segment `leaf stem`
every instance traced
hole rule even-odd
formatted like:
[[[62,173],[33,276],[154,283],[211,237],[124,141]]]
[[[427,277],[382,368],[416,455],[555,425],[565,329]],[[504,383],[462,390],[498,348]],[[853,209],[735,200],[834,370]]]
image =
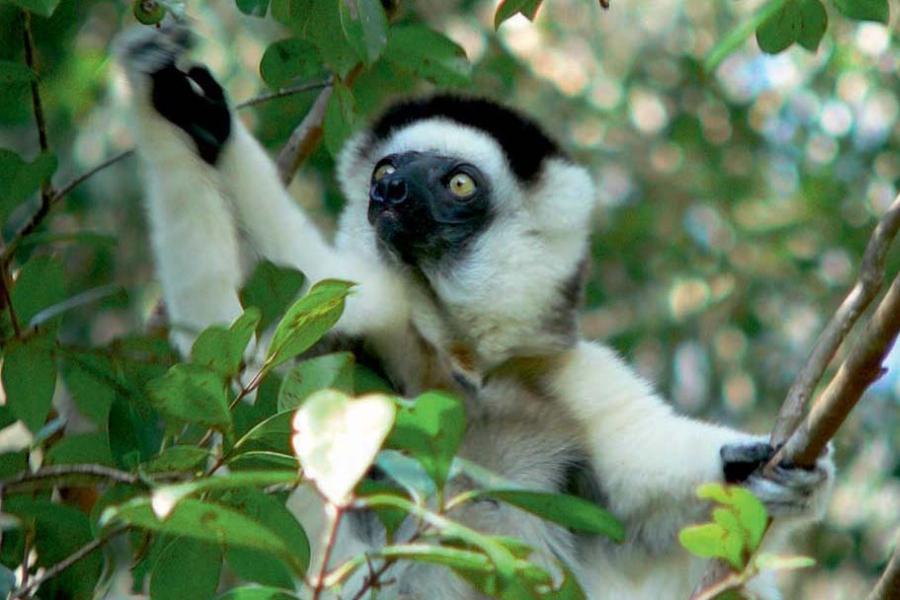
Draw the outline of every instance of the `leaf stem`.
[[[312,600],[318,600],[323,589],[330,559],[336,542],[339,524],[345,511],[345,507],[330,504],[325,507],[330,512],[332,512],[329,531],[318,576],[314,582]]]

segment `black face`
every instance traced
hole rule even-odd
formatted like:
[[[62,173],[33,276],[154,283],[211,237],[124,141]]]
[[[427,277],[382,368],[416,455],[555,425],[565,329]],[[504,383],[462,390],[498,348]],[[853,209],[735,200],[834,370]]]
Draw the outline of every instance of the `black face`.
[[[407,264],[420,265],[458,256],[489,224],[491,218],[490,191],[487,180],[478,168],[459,159],[426,152],[406,152],[387,156],[377,163],[373,171],[369,196],[368,219],[373,226],[382,245]]]

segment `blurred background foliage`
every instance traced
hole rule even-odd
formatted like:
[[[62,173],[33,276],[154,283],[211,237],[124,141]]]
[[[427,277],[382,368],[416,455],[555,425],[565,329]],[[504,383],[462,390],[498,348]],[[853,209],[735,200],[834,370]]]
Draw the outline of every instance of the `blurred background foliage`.
[[[751,39],[710,73],[702,65],[713,46],[761,3],[699,0],[615,0],[608,12],[589,0],[547,0],[533,23],[517,15],[494,31],[495,2],[483,0],[401,2],[400,22],[425,23],[462,46],[472,66],[472,82],[447,76],[437,79],[526,109],[595,172],[599,192],[592,270],[583,322],[585,336],[609,341],[684,412],[767,432],[788,387],[821,328],[854,279],[861,254],[875,221],[895,196],[900,182],[900,50],[896,39],[899,7],[894,2],[889,24],[834,19],[815,53],[795,46],[779,55],[765,55]],[[21,263],[33,252],[51,253],[64,262],[68,295],[109,285],[115,292],[67,312],[60,336],[73,344],[98,345],[144,328],[161,294],[153,276],[136,161],[130,157],[97,174],[65,199],[18,256]],[[835,441],[839,480],[825,525],[816,528],[807,544],[822,567],[793,576],[787,598],[860,598],[870,589],[894,542],[900,513],[900,352],[894,350],[887,374],[857,407]],[[135,22],[128,1],[63,0],[50,18],[34,17],[33,28],[50,144],[59,159],[54,181],[66,182],[132,144],[123,121],[121,87],[109,53],[113,36]],[[202,37],[198,52],[237,102],[266,91],[258,66],[268,45],[288,35],[282,24],[241,13],[233,3],[188,1],[185,8]],[[333,139],[327,137],[291,186],[296,198],[329,228],[342,203],[333,178]],[[0,80],[0,144],[33,161],[39,151],[28,86]],[[430,87],[382,60],[355,81],[350,119],[366,119],[398,94]],[[259,105],[242,113],[266,146],[276,153],[317,95],[312,91]],[[23,63],[21,16],[18,7],[0,2],[0,60]],[[6,240],[35,210],[37,198],[13,211],[2,231]],[[68,430],[90,430],[90,421],[71,415]],[[55,401],[60,410],[73,411],[60,386]],[[893,252],[887,273],[900,269],[900,253]],[[237,2],[249,11],[265,2]]]

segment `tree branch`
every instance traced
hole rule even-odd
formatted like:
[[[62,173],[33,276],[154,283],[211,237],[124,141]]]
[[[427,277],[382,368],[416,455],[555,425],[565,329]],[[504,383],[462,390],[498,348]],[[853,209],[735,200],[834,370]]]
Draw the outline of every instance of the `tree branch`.
[[[64,465],[55,465],[43,467],[33,472],[21,472],[9,478],[0,481],[0,488],[4,493],[8,491],[17,491],[67,483],[71,483],[73,479],[96,478],[134,485],[140,483],[141,479],[134,474],[97,464],[68,464]]]
[[[794,382],[781,409],[772,433],[772,444],[785,444],[764,469],[771,469],[785,460],[804,467],[814,465],[816,460],[866,390],[882,373],[881,364],[893,345],[900,327],[900,275],[895,281],[869,321],[860,339],[804,420],[805,407],[834,355],[859,317],[879,291],[884,280],[886,255],[900,227],[900,194],[878,223],[866,247],[858,280],[820,335],[812,352]],[[712,560],[691,598],[695,600],[732,573],[730,566],[722,560]]]
[[[868,243],[863,257],[858,280],[832,317],[819,337],[804,366],[795,379],[781,408],[771,435],[771,443],[776,446],[782,445],[801,422],[806,411],[806,407],[825,371],[849,331],[877,294],[883,284],[886,255],[900,227],[900,195],[898,195],[878,223]]]
[[[867,600],[895,600],[900,597],[900,538],[899,536],[892,556],[885,570],[873,590],[867,598]]]
[[[263,94],[249,99],[235,105],[235,109],[239,110],[268,102],[272,100],[287,97],[308,91],[330,87],[331,83],[329,79],[324,81],[307,83],[291,87],[281,89],[274,92]]]
[[[11,592],[10,600],[29,597],[33,591],[45,582],[56,576],[66,569],[87,556],[95,550],[106,544],[110,539],[126,530],[128,526],[123,526],[111,530],[81,547],[70,555],[59,562],[47,568],[40,577],[37,577],[30,582]]]
[[[779,454],[783,454],[782,458],[800,466],[813,466],[816,460],[868,387],[885,372],[882,363],[893,346],[900,329],[900,275],[898,275],[869,321],[863,333],[837,373],[819,397],[806,418],[791,436],[782,450],[773,460],[777,465],[780,461]]]
[[[280,178],[285,186],[289,185],[300,165],[315,149],[323,137],[323,124],[327,105],[333,91],[330,85],[321,91],[307,114],[301,122],[294,130],[287,142],[279,153],[276,162]]]

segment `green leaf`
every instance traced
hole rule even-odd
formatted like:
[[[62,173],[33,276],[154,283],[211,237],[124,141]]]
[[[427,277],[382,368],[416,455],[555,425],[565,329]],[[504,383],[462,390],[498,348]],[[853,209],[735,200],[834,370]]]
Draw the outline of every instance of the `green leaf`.
[[[740,545],[736,546],[733,543],[734,537],[720,525],[713,523],[685,527],[679,533],[679,541],[688,551],[697,556],[708,558],[717,557],[726,559],[735,569],[742,570],[743,564]]]
[[[240,295],[242,306],[247,307],[257,307],[261,313],[261,319],[257,326],[257,333],[260,334],[279,318],[296,298],[300,291],[305,279],[302,273],[292,268],[279,266],[265,260],[259,262],[250,276],[245,283]]]
[[[245,310],[243,314],[234,321],[228,329],[215,325],[204,330],[196,339],[191,350],[191,361],[196,364],[204,366],[218,373],[227,378],[232,377],[239,372],[247,346],[253,338],[254,333],[261,317],[260,310],[254,307],[250,307]]]
[[[308,17],[303,35],[315,45],[322,60],[338,78],[344,78],[355,65],[359,63],[356,53],[345,37],[341,23],[339,1],[328,1],[324,2],[314,0],[308,12]]]
[[[335,158],[343,147],[344,143],[353,133],[357,118],[354,99],[351,91],[346,85],[336,82],[333,86],[332,93],[328,100],[325,112],[323,124],[325,146]]]
[[[51,407],[52,399],[56,385],[57,371],[50,341],[43,337],[33,337],[23,341],[11,340],[4,349],[4,356],[2,372],[2,383],[6,398],[6,403],[15,417],[23,422],[30,431],[37,432],[43,426]]]
[[[248,15],[263,18],[265,17],[269,6],[269,0],[236,0],[236,5],[241,12]]]
[[[266,48],[259,66],[261,78],[273,89],[283,88],[296,79],[306,79],[323,73],[316,47],[310,41],[294,37],[277,41]]]
[[[308,349],[324,335],[338,320],[343,310],[345,299],[354,283],[339,280],[327,279],[315,284],[308,293],[295,302],[287,311],[277,326],[268,350],[266,365],[270,369],[294,357]]]
[[[340,23],[347,41],[356,53],[357,57],[367,65],[374,63],[381,54],[387,42],[387,35],[388,21],[380,0],[340,0]]]
[[[385,395],[370,395],[355,399],[333,390],[324,390],[311,395],[297,411],[293,423],[295,432],[292,444],[303,468],[304,475],[315,482],[316,486],[329,501],[339,506],[345,506],[351,499],[352,490],[368,470],[394,423],[395,403]]]
[[[799,4],[799,8],[801,19],[801,28],[797,42],[804,48],[815,53],[827,28],[828,18],[825,8],[820,0],[797,0]]]
[[[58,464],[85,464],[90,463],[108,466],[116,466],[110,451],[107,432],[96,432],[82,434],[68,434],[50,447],[45,456],[45,464],[49,465]]]
[[[273,18],[278,22],[292,28],[299,29],[303,27],[307,21],[310,10],[314,0],[271,0],[271,10]]]
[[[195,446],[181,445],[176,445],[167,448],[151,460],[141,465],[141,469],[147,473],[193,471],[199,469],[209,457],[209,450]]]
[[[494,28],[498,30],[501,24],[519,12],[532,21],[543,0],[502,0],[495,11],[494,20]]]
[[[283,411],[272,416],[257,424],[235,443],[233,450],[235,452],[252,442],[259,442],[275,451],[290,451],[289,441],[293,430],[291,424],[293,416],[293,411]]]
[[[348,352],[337,353],[325,355],[305,360],[297,365],[285,376],[278,394],[278,411],[294,409],[301,405],[306,398],[316,391],[329,388],[352,394],[354,385],[354,356]]]
[[[34,316],[43,309],[62,301],[65,297],[63,266],[57,259],[47,256],[41,256],[32,259],[25,264],[19,273],[14,283],[11,293],[13,307],[15,308],[20,323],[29,324]]]
[[[27,163],[16,153],[6,149],[0,149],[0,181],[4,181],[0,188],[0,225],[4,222],[13,209],[26,200],[39,189],[41,182],[50,178],[57,168],[57,160],[54,154],[41,154],[32,163]]]
[[[186,423],[195,423],[225,431],[231,429],[231,416],[229,410],[225,384],[220,375],[206,367],[192,364],[179,364],[170,368],[166,375],[150,382],[146,388],[152,403],[162,414]]]
[[[107,355],[84,352],[63,355],[62,373],[66,388],[73,398],[80,412],[97,424],[106,424],[111,406],[115,398],[119,378],[117,370],[111,358]]]
[[[464,86],[470,82],[470,67],[464,50],[447,37],[422,25],[400,25],[391,28],[388,43],[384,53],[384,58],[400,69],[409,71],[420,77],[438,85],[447,86]]]
[[[149,460],[157,454],[162,440],[162,428],[159,414],[143,402],[132,401],[123,397],[117,397],[110,408],[107,424],[111,452],[118,465],[126,469],[133,469],[141,462]]]
[[[428,392],[416,398],[412,406],[405,406],[398,412],[396,424],[389,440],[389,446],[407,451],[422,464],[438,488],[442,489],[447,478],[452,460],[458,448],[465,430],[465,413],[461,402],[449,395],[439,392]]]
[[[890,11],[888,0],[834,0],[835,5],[839,12],[851,19],[865,21],[874,21],[886,24],[889,22]]]
[[[215,595],[218,586],[222,564],[222,553],[218,545],[188,537],[178,537],[170,542],[163,550],[153,567],[150,583],[150,595],[153,600],[181,600],[185,598],[204,600],[211,598]]]
[[[297,600],[297,596],[294,595],[285,590],[272,587],[255,586],[236,587],[219,596],[218,600]]]
[[[749,552],[755,551],[761,542],[768,523],[768,515],[764,505],[748,489],[738,486],[727,486],[720,484],[712,483],[699,486],[697,493],[698,498],[714,500],[727,507],[735,516],[736,522],[744,531],[739,534],[746,538],[745,545]]]
[[[225,548],[236,547],[252,548],[274,554],[289,564],[295,573],[302,574],[306,570],[303,561],[292,552],[279,535],[259,522],[244,515],[237,511],[215,503],[187,498],[178,503],[164,519],[158,518],[151,507],[150,498],[142,497],[104,510],[99,522],[104,527],[115,521],[154,531],[170,534],[187,536],[201,540],[222,544]]]
[[[765,53],[776,54],[786,49],[798,40],[801,32],[802,20],[798,0],[787,0],[779,9],[763,21],[758,28],[756,34],[758,44]]]
[[[717,44],[712,49],[704,62],[704,67],[707,72],[711,72],[728,56],[739,48],[761,24],[781,9],[787,0],[770,0],[756,11],[751,18],[743,21]]]
[[[35,73],[26,65],[19,62],[6,60],[0,60],[0,85],[26,84],[36,79]]]
[[[230,490],[220,498],[222,503],[237,510],[242,514],[258,522],[278,535],[293,555],[303,565],[304,571],[308,568],[311,552],[309,541],[305,532],[295,516],[288,509],[283,502],[259,490],[247,487]],[[273,564],[271,558],[254,549],[244,548],[232,548],[228,553],[229,564],[243,577],[270,585],[291,587],[291,577],[277,564]],[[284,575],[288,575],[287,581],[283,580]],[[254,565],[247,563],[255,559]]]
[[[812,567],[817,563],[813,558],[805,556],[789,555],[777,555],[769,553],[760,553],[755,557],[754,562],[757,568],[761,570],[779,571],[784,570],[793,570]]]
[[[61,0],[6,0],[21,7],[33,13],[44,17],[48,17],[52,16],[60,1]]]
[[[431,477],[419,461],[407,456],[396,450],[383,450],[377,455],[376,465],[381,469],[395,482],[401,486],[414,498],[418,500],[425,500],[433,496],[437,491],[434,482]]]
[[[33,541],[37,556],[37,566],[46,568],[59,562],[93,540],[89,519],[84,513],[72,507],[54,503],[44,499],[33,499],[20,496],[12,496],[4,498],[3,511],[17,516],[34,529]],[[96,551],[87,555],[41,586],[39,594],[40,598],[94,598],[94,587],[100,576],[104,562],[102,553]]]
[[[624,526],[612,514],[598,506],[579,497],[560,494],[516,489],[512,490],[484,490],[477,495],[487,497],[505,502],[533,514],[576,531],[604,535],[618,542],[624,541]]]
[[[182,483],[163,486],[154,489],[151,495],[154,510],[158,516],[165,517],[180,502],[188,496],[216,490],[227,490],[243,487],[263,487],[279,484],[294,484],[298,482],[299,475],[297,471],[277,470],[279,471],[243,471],[219,476],[196,479]]]

